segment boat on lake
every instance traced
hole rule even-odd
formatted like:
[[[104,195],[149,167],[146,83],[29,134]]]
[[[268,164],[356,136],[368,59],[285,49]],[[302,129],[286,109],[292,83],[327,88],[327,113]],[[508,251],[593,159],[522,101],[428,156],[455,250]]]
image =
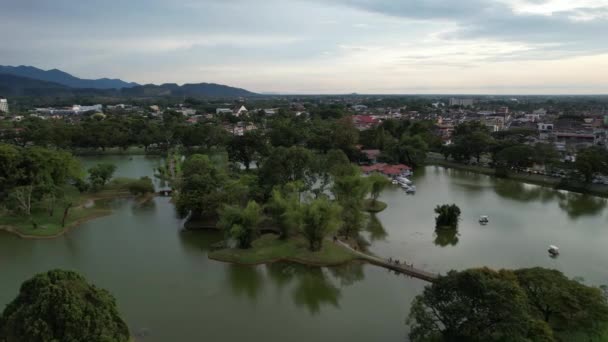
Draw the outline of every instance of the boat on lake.
[[[489,223],[489,219],[488,216],[482,215],[481,217],[480,215],[479,222],[483,225],[485,225]]]
[[[548,249],[549,254],[553,257],[555,257],[559,255],[559,249],[558,247],[554,245],[550,245]]]

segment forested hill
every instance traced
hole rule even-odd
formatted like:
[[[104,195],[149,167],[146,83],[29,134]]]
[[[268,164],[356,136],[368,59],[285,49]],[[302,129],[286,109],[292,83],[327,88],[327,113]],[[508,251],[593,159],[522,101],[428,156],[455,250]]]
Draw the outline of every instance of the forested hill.
[[[118,96],[141,97],[174,96],[227,97],[241,97],[254,96],[255,94],[244,89],[231,87],[224,85],[206,83],[194,84],[184,84],[182,87],[176,84],[150,85],[138,86],[130,88],[113,89],[72,88],[58,83],[52,82],[9,74],[0,73],[0,96],[8,97],[13,96],[73,96],[82,95],[93,96],[97,95],[104,96]]]
[[[55,83],[74,88],[107,89],[115,89],[128,88],[138,86],[138,84],[133,82],[128,82],[118,79],[100,78],[102,79],[81,79],[63,71],[57,69],[45,70],[30,66],[19,66],[15,67],[11,66],[0,66],[0,73],[7,74]]]
[[[176,84],[163,84],[159,86],[151,84],[126,89],[122,89],[122,94],[130,96],[197,96],[220,97],[243,97],[257,95],[254,93],[244,89],[211,83],[201,83],[197,84],[186,84],[179,86]]]

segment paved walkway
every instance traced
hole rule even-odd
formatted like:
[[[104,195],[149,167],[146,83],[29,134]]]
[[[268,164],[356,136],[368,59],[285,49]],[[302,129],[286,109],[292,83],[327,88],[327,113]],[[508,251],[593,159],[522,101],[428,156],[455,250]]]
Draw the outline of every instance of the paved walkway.
[[[397,264],[393,262],[383,259],[355,250],[347,244],[339,240],[338,239],[338,243],[347,248],[360,257],[365,260],[372,264],[403,274],[426,281],[430,282],[434,282],[440,275],[432,273],[413,267],[402,264]]]

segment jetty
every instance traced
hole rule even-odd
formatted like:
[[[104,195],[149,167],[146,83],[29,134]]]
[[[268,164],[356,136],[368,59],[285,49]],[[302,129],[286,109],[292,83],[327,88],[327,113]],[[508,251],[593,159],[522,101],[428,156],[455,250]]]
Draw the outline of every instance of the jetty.
[[[371,264],[388,269],[397,273],[406,275],[415,278],[429,282],[434,282],[439,276],[439,274],[428,272],[403,263],[398,263],[367,254],[356,250],[347,244],[343,242],[338,240],[337,242],[354,253],[362,259],[366,261]]]

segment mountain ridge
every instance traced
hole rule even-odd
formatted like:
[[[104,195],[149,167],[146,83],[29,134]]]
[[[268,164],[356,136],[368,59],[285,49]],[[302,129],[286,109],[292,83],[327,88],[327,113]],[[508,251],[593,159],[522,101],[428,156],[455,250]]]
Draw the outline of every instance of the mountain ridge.
[[[255,96],[256,94],[247,90],[214,83],[190,83],[180,86],[173,83],[167,83],[160,85],[151,84],[119,89],[75,88],[61,84],[33,78],[14,75],[0,72],[0,96],[72,96],[83,95],[94,96],[98,95],[103,96],[110,96],[153,97],[166,96],[239,97]]]
[[[16,67],[12,66],[4,66],[0,65],[0,73],[5,74],[11,74],[17,76],[40,80],[59,84],[73,88],[96,89],[119,89],[139,86],[139,84],[132,82],[126,82],[120,79],[105,78],[95,79],[82,79],[63,71],[55,68],[49,70],[45,70],[30,66],[21,65]]]

